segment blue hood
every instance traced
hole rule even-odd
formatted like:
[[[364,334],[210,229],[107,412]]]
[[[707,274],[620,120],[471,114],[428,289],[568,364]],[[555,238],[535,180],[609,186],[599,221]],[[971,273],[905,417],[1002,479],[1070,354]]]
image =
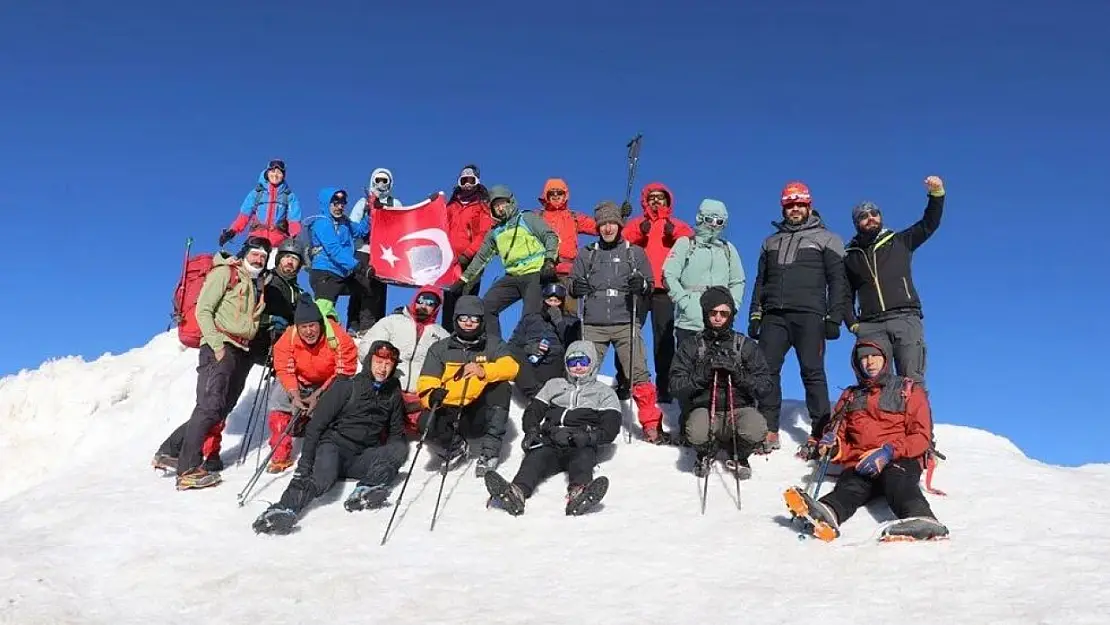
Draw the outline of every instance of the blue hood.
[[[319,190],[317,197],[319,208],[322,214],[330,214],[329,210],[331,197],[338,191],[342,190],[337,187],[324,187]]]

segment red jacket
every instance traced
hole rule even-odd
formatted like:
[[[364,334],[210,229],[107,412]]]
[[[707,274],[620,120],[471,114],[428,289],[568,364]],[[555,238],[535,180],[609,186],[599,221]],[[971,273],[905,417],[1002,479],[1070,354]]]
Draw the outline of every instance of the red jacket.
[[[598,235],[595,221],[587,216],[569,209],[569,189],[564,180],[552,178],[545,183],[542,195],[539,199],[542,209],[541,213],[545,221],[559,237],[559,256],[556,268],[557,275],[569,275],[578,252],[578,234]],[[546,199],[551,189],[562,189],[565,193],[563,203],[553,204]]]
[[[483,199],[481,195],[477,196],[473,200],[465,202],[459,198],[458,194],[453,194],[447,206],[448,232],[449,240],[456,255],[465,255],[472,259],[476,254],[486,234],[493,227],[493,220],[489,208],[488,202]]]
[[[332,347],[329,342],[326,329],[322,330],[319,340],[312,346],[305,344],[297,333],[295,325],[290,326],[273,346],[273,366],[275,374],[282,386],[290,393],[295,393],[300,386],[322,387],[329,385],[337,375],[353,376],[357,371],[358,359],[358,348],[350,336],[334,319],[326,319],[336,340],[336,346]]]
[[[653,269],[655,289],[664,289],[662,270],[664,262],[679,237],[693,237],[694,231],[689,225],[673,216],[675,201],[673,193],[663,183],[653,182],[645,186],[641,192],[641,207],[645,216],[632,218],[625,226],[622,235],[626,241],[645,248],[645,253]],[[649,192],[660,190],[666,193],[670,199],[669,205],[661,207],[658,211],[648,205],[647,198]],[[665,224],[668,219],[674,224],[673,237],[664,237]],[[640,225],[645,220],[652,222],[649,234],[645,237],[640,230]]]

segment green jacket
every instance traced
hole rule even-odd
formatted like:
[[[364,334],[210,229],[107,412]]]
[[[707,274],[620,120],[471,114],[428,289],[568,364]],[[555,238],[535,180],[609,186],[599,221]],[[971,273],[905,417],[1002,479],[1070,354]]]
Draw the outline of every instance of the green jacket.
[[[255,310],[257,306],[257,292],[250,274],[242,268],[240,259],[217,253],[213,259],[213,267],[206,276],[196,304],[195,315],[202,334],[201,345],[207,345],[215,351],[223,347],[225,343],[233,345],[245,351],[249,350],[249,343],[259,329],[259,316]],[[232,288],[228,289],[233,270],[238,274],[237,282]]]
[[[700,224],[696,225],[694,238],[682,237],[676,241],[663,265],[663,277],[669,295],[676,307],[675,327],[695,331],[704,329],[703,316],[700,303],[701,293],[713,286],[725,286],[733,296],[736,309],[740,308],[746,284],[746,278],[741,258],[734,246],[719,236],[720,232]],[[707,199],[703,201],[698,210],[699,215],[728,218],[727,210],[724,204],[716,200]]]
[[[546,258],[556,262],[558,257],[559,237],[548,225],[541,216],[531,212],[522,212],[518,209],[515,198],[510,201],[510,212],[507,218],[493,227],[486,235],[480,248],[462,276],[464,282],[470,283],[478,277],[495,255],[499,255],[507,275],[516,276],[532,274],[539,272]]]

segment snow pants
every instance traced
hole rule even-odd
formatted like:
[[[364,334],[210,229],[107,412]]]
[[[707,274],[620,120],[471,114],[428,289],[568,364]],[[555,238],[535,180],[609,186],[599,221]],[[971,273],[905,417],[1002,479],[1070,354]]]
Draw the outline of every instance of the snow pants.
[[[526,498],[531,496],[538,485],[555,474],[564,471],[568,472],[569,486],[589,484],[593,478],[593,470],[597,462],[597,449],[593,447],[579,448],[557,448],[546,444],[540,447],[527,452],[512,482],[520,488]]]
[[[736,444],[738,457],[745,458],[763,441],[767,431],[765,419],[759,411],[752,407],[738,407],[729,415],[727,410],[720,410],[711,423],[709,408],[696,408],[691,410],[685,421],[685,433],[687,442],[694,447],[706,446],[715,441],[720,448],[731,454],[733,450],[733,435],[737,437]]]
[[[483,274],[479,274],[473,283],[467,285],[462,292],[457,295],[446,290],[443,294],[443,299],[441,320],[441,324],[449,333],[453,332],[454,312],[456,303],[459,297],[466,295],[470,295],[479,296],[482,278]]]
[[[480,438],[480,454],[489,457],[499,457],[503,439],[507,429],[512,389],[510,383],[502,381],[487,386],[479,397],[471,403],[461,408],[457,406],[445,405],[436,411],[434,421],[429,410],[424,410],[420,416],[418,426],[421,432],[428,430],[427,441],[444,449],[449,448],[460,439]]]
[[[542,290],[539,279],[539,272],[517,276],[504,275],[491,285],[483,299],[485,311],[485,322],[487,335],[494,336],[503,341],[500,330],[499,317],[500,313],[517,301],[523,300],[523,308],[521,314],[521,318],[533,312],[540,312],[543,305]]]
[[[158,451],[178,459],[177,475],[181,475],[201,466],[208,457],[218,459],[225,420],[238,401],[252,365],[248,352],[225,343],[223,360],[216,360],[214,351],[207,345],[199,347],[199,358],[195,407],[188,421],[180,426],[163,443]]]
[[[884,497],[894,514],[900,519],[917,516],[936,518],[919,485],[922,469],[918,459],[901,459],[888,464],[875,478],[868,478],[852,470],[842,472],[832,492],[819,499],[835,512],[839,523],[845,522],[861,507],[876,497]]]
[[[317,270],[309,270],[309,280],[315,299],[327,300],[334,305],[340,296],[346,294],[350,300],[359,302],[355,307],[356,317],[348,317],[346,327],[349,333],[355,333],[367,330],[376,322],[372,312],[378,307],[371,299],[373,296],[368,279],[357,271],[350,276],[342,277],[327,271]],[[352,312],[349,301],[348,313]]]
[[[761,407],[769,431],[777,433],[779,429],[782,399],[781,372],[787,351],[793,346],[799,364],[813,436],[819,438],[829,418],[831,409],[826,375],[824,366],[825,344],[825,332],[824,317],[815,313],[779,311],[772,313],[764,313],[760,328],[759,343],[771,373],[772,387]]]
[[[541,362],[537,364],[533,364],[527,360],[527,354],[518,349],[511,349],[512,355],[520,364],[520,368],[516,377],[514,383],[524,396],[529,398],[534,397],[547,381],[563,376],[565,371],[562,358],[553,359],[552,362]]]
[[[676,345],[676,329],[674,325],[674,305],[666,290],[656,289],[652,294],[641,299],[638,305],[637,314],[641,329],[646,326],[648,313],[651,313],[654,363],[656,385],[661,396],[669,396],[669,376]],[[628,379],[622,364],[618,359],[616,377],[618,387],[628,387]]]
[[[347,311],[347,327],[349,331],[366,331],[386,315],[387,299],[387,289],[386,284],[373,278],[369,278],[361,282],[364,292],[362,298],[349,297]],[[371,262],[368,252],[356,251],[355,256],[358,261],[357,275],[365,276]],[[364,315],[364,311],[368,312],[368,316]]]
[[[389,485],[395,480],[409,453],[408,443],[403,441],[361,449],[354,449],[340,445],[329,439],[322,439],[318,445],[311,475],[307,476],[295,476],[281,496],[280,505],[299,513],[315,498],[327,492],[341,479],[357,479],[360,486]]]
[[[291,460],[294,438],[302,437],[310,416],[306,414],[297,415],[297,422],[288,436],[285,436],[285,431],[294,417],[294,412],[291,395],[279,384],[275,383],[277,387],[272,389],[269,397],[268,416],[267,421],[270,434],[269,445],[274,451],[271,461],[279,463]],[[315,391],[317,387],[300,387],[298,391],[302,399],[308,396]]]
[[[861,340],[873,337],[885,338],[888,343],[892,345],[895,372],[900,376],[909,377],[923,385],[926,367],[926,348],[922,318],[917,313],[905,313],[874,322],[859,322],[856,329],[856,336]]]
[[[597,350],[599,361],[603,363],[610,344],[615,347],[618,365],[633,371],[631,395],[638,409],[638,418],[644,430],[659,428],[662,421],[662,413],[657,404],[657,389],[651,382],[644,354],[645,345],[641,333],[637,329],[634,340],[631,333],[630,323],[614,325],[585,325],[582,331],[583,340],[591,341]]]

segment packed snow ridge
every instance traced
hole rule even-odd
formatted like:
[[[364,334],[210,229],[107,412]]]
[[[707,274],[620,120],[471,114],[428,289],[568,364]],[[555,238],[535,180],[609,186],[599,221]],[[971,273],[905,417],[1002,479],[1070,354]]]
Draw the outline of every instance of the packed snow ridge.
[[[934,481],[949,497],[929,496],[933,509],[953,533],[949,542],[879,545],[873,540],[889,513],[879,504],[855,515],[837,542],[799,541],[781,499],[784,488],[805,483],[813,467],[790,455],[807,426],[798,403],[790,404],[783,451],[753,460],[754,477],[742,484],[742,509],[737,511],[733,480],[723,473],[711,481],[705,516],[689,460],[676,449],[619,440],[598,471],[613,483],[600,509],[581,518],[563,515],[564,475],[542,485],[520,518],[486,506],[486,491],[469,466],[449,474],[437,528],[428,530],[440,478],[424,457],[419,460],[388,543],[378,546],[391,510],[346,513],[340,503],[354,483],[340,485],[303,515],[300,532],[287,536],[255,536],[250,524],[292,476],[264,474],[248,505],[239,508],[235,497],[255,471],[257,451],[242,465],[234,465],[261,370],[256,368],[224,434],[225,483],[211,490],[179,492],[148,465],[152,454],[166,434],[190,413],[194,399],[196,351],[182,349],[171,331],[132,351],[88,362],[68,357],[0,380],[0,622],[17,624],[190,622],[265,623],[595,623],[614,624],[757,623],[1059,623],[1110,624],[1110,499],[1110,464],[1066,469],[1029,460],[1011,442],[982,430],[939,424],[936,438],[947,456]],[[503,473],[511,476],[520,462],[518,405]],[[248,444],[252,451],[262,443],[261,431]]]

